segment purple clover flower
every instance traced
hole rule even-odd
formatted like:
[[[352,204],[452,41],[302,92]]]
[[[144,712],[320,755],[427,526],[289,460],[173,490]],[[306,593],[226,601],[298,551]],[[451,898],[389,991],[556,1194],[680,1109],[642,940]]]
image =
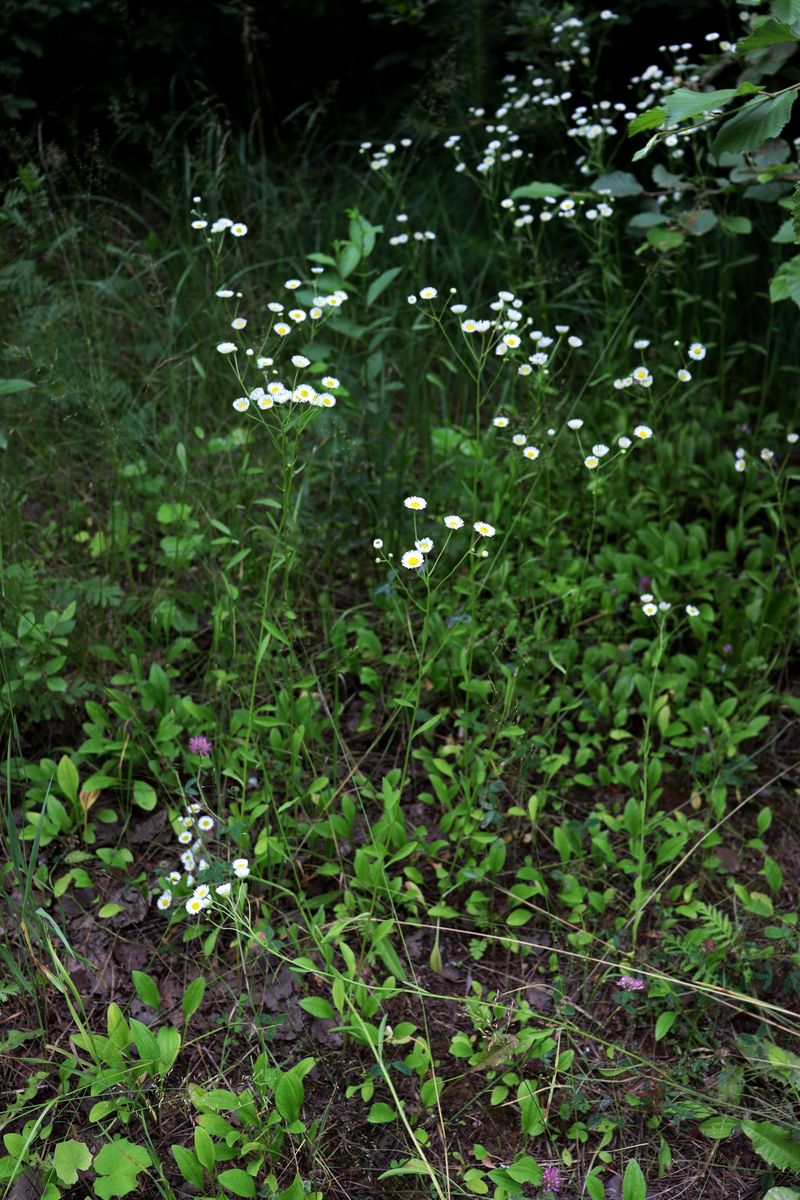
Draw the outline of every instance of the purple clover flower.
[[[188,748],[191,753],[206,758],[210,757],[212,750],[212,743],[209,738],[204,735],[195,735],[189,739]]]
[[[643,991],[645,986],[644,980],[639,978],[628,975],[622,975],[619,980],[619,986],[622,990],[629,991]]]
[[[542,1187],[555,1193],[559,1193],[561,1188],[560,1172],[558,1166],[548,1166],[544,1168],[542,1182]]]

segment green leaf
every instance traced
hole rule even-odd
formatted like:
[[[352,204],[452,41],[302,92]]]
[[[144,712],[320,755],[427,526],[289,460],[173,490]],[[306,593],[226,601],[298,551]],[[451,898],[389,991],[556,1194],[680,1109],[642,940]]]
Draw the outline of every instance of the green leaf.
[[[518,187],[512,191],[511,196],[514,199],[541,199],[550,196],[556,198],[567,194],[566,189],[557,184],[546,182],[534,182]]]
[[[150,1155],[146,1148],[136,1145],[125,1139],[118,1139],[104,1145],[95,1157],[93,1166],[98,1175],[103,1177],[94,1181],[94,1191],[103,1200],[107,1200],[111,1197],[121,1197],[138,1188],[137,1177],[139,1173],[150,1165]]]
[[[139,780],[135,780],[133,786],[133,796],[134,802],[137,806],[145,811],[151,811],[156,807],[157,801],[157,794],[154,788],[149,784]]]
[[[184,1018],[187,1022],[200,1006],[204,997],[205,987],[205,981],[202,976],[198,976],[187,985],[182,998],[182,1009]]]
[[[36,384],[24,379],[13,379],[0,379],[0,395],[8,395],[17,393],[34,388]]]
[[[402,267],[394,267],[388,269],[380,274],[369,286],[366,294],[365,307],[370,307],[374,302],[387,288],[401,272]]]
[[[297,1172],[295,1178],[289,1186],[278,1193],[276,1200],[305,1200],[306,1193],[302,1178]]]
[[[708,92],[699,92],[695,90],[684,88],[678,88],[667,96],[665,101],[666,117],[669,123],[683,123],[688,119],[722,107],[737,95],[737,89],[733,88],[722,89]]]
[[[328,1001],[321,997],[311,997],[300,1000],[300,1007],[313,1016],[322,1019],[331,1019],[335,1017],[335,1012],[332,1006]]]
[[[276,1086],[274,1095],[276,1107],[280,1113],[289,1124],[293,1123],[299,1119],[300,1111],[304,1095],[304,1089],[302,1083],[292,1069],[283,1073]]]
[[[749,235],[752,231],[752,223],[748,218],[741,216],[732,216],[724,216],[721,220],[721,225],[724,232],[728,234],[737,235]]]
[[[511,911],[506,918],[506,925],[513,927],[518,927],[523,925],[530,921],[534,915],[533,911],[522,908],[518,908]]]
[[[150,1029],[139,1020],[131,1018],[129,1022],[130,1029],[133,1040],[139,1052],[140,1059],[144,1062],[156,1063],[159,1059],[160,1055],[158,1042]]]
[[[770,282],[770,300],[774,303],[782,300],[791,299],[800,307],[800,253],[781,266]]]
[[[708,1119],[701,1123],[699,1127],[701,1133],[708,1137],[715,1139],[724,1139],[740,1128],[740,1122],[734,1118],[721,1116],[717,1116]]]
[[[646,1182],[640,1167],[635,1160],[630,1160],[626,1168],[623,1179],[622,1200],[646,1200]]]
[[[133,970],[132,977],[135,989],[140,1001],[147,1006],[158,1010],[162,1006],[158,987],[156,981],[149,975],[141,971]]]
[[[204,1175],[203,1170],[195,1155],[188,1149],[179,1145],[172,1145],[171,1150],[179,1170],[185,1179],[196,1188],[202,1189],[204,1185]]]
[[[393,1121],[397,1118],[398,1114],[396,1110],[388,1104],[380,1102],[375,1102],[372,1105],[367,1116],[367,1121],[374,1124],[387,1123]]]
[[[382,1173],[378,1178],[379,1181],[395,1176],[404,1175],[430,1175],[430,1168],[422,1159],[416,1158],[410,1158],[402,1166],[390,1169]]]
[[[738,41],[736,47],[737,53],[746,53],[767,46],[800,40],[788,23],[768,17],[756,25],[749,35]]]
[[[773,0],[770,6],[772,15],[777,21],[793,23],[800,20],[800,0]]]
[[[780,1170],[800,1173],[800,1139],[791,1135],[787,1130],[768,1122],[743,1121],[741,1130],[750,1138],[754,1151],[768,1163]]]
[[[103,905],[98,912],[98,917],[102,919],[108,919],[118,914],[123,911],[123,906],[117,903],[110,902]]]
[[[202,1166],[210,1171],[214,1169],[216,1158],[215,1153],[214,1144],[208,1132],[200,1126],[196,1126],[194,1136],[195,1155]]]
[[[663,1039],[672,1027],[679,1014],[675,1011],[668,1011],[661,1014],[656,1021],[655,1032],[655,1040],[659,1041]]]
[[[800,1191],[793,1188],[778,1186],[770,1189],[763,1198],[763,1200],[800,1200]]]
[[[244,1171],[238,1168],[233,1168],[221,1172],[218,1176],[218,1182],[228,1191],[239,1197],[251,1198],[256,1196],[256,1187],[253,1178]]]
[[[681,227],[694,236],[701,236],[707,233],[717,225],[717,215],[711,209],[699,209],[679,214],[678,221]]]
[[[733,116],[722,125],[711,147],[711,154],[717,161],[722,153],[740,153],[756,150],[767,140],[778,135],[790,119],[792,107],[797,93],[793,91],[767,99],[758,98],[747,103]]]
[[[594,180],[591,186],[594,191],[601,194],[610,194],[616,198],[637,195],[641,194],[644,190],[642,186],[634,176],[628,172],[618,170],[598,177]]]
[[[79,779],[78,771],[68,756],[64,755],[59,761],[56,774],[57,781],[63,793],[71,802],[76,803],[78,795]]]
[[[181,1038],[180,1033],[174,1025],[165,1025],[158,1029],[157,1034],[159,1074],[165,1076],[173,1066],[181,1047]]]
[[[658,106],[648,110],[638,115],[634,120],[630,122],[627,128],[627,135],[632,136],[640,132],[659,127],[663,124],[666,118],[666,110],[662,107]]]
[[[70,1139],[56,1145],[54,1156],[54,1168],[59,1179],[63,1184],[74,1185],[78,1180],[77,1170],[87,1170],[92,1164],[92,1155],[85,1143]]]

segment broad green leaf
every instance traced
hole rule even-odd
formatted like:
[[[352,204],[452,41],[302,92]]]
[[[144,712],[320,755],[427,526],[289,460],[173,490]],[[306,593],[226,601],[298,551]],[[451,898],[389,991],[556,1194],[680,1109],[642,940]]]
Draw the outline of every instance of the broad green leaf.
[[[181,1047],[181,1038],[180,1033],[174,1025],[165,1025],[158,1029],[157,1034],[159,1073],[164,1077],[172,1067]]]
[[[184,1018],[187,1022],[201,1005],[205,990],[205,981],[202,976],[198,976],[187,985],[182,998],[182,1009]]]
[[[754,1151],[767,1162],[780,1170],[800,1173],[800,1139],[785,1129],[768,1122],[743,1121],[741,1130],[750,1138]]]
[[[330,1019],[335,1017],[335,1011],[329,1002],[321,997],[308,997],[300,1001],[300,1007],[315,1017],[323,1019]]]
[[[666,111],[666,118],[669,123],[682,123],[688,119],[722,107],[737,95],[737,89],[733,88],[722,89],[708,92],[699,92],[695,90],[684,88],[678,88],[666,97],[664,106]]]
[[[395,1120],[398,1115],[396,1110],[388,1104],[380,1102],[375,1102],[372,1105],[367,1116],[367,1121],[371,1123],[387,1123]]]
[[[64,755],[60,760],[57,769],[56,775],[59,786],[66,797],[74,803],[77,801],[79,781],[78,771],[68,756]]]
[[[161,1001],[158,987],[156,981],[148,974],[134,969],[132,976],[135,989],[141,1002],[147,1006],[159,1010],[161,1005]]]
[[[770,1189],[763,1198],[763,1200],[800,1200],[800,1191],[790,1187],[783,1187],[779,1186]]]
[[[737,42],[737,53],[746,53],[767,46],[800,40],[788,23],[768,17],[753,28],[751,33]]]
[[[533,911],[521,908],[517,908],[510,912],[506,919],[506,924],[511,927],[518,927],[523,925],[530,921],[534,915]]]
[[[592,190],[600,194],[609,194],[615,198],[639,195],[644,191],[643,187],[631,173],[625,171],[617,170],[596,178],[591,185]]]
[[[793,23],[800,20],[800,0],[772,0],[770,7],[772,17],[779,21],[784,22]]]
[[[289,1186],[278,1193],[276,1200],[304,1200],[307,1194],[303,1182],[302,1178],[297,1172],[295,1178]]]
[[[98,911],[98,917],[102,919],[109,919],[123,911],[123,906],[117,903],[110,902],[103,905]]]
[[[244,1171],[238,1168],[233,1168],[221,1172],[217,1178],[219,1183],[228,1191],[239,1197],[251,1198],[256,1196],[256,1187],[253,1178]]]
[[[136,1145],[125,1139],[118,1139],[104,1145],[95,1157],[93,1166],[98,1175],[103,1177],[94,1181],[94,1191],[103,1200],[126,1195],[138,1188],[137,1176],[150,1165],[150,1155],[146,1148]]]
[[[298,1120],[304,1095],[304,1089],[302,1083],[292,1069],[283,1073],[275,1088],[275,1105],[281,1115],[290,1124]]]
[[[556,198],[567,194],[566,189],[559,185],[554,183],[544,182],[534,182],[518,187],[512,191],[511,195],[513,199],[542,199],[549,196]]]
[[[17,393],[34,388],[36,385],[29,381],[24,379],[0,379],[0,395],[8,395]]]
[[[140,1058],[143,1062],[157,1062],[160,1056],[158,1041],[150,1029],[139,1020],[131,1018],[129,1022],[130,1029],[133,1040],[139,1052]]]
[[[209,1170],[213,1170],[216,1160],[214,1144],[208,1132],[200,1126],[196,1126],[194,1136],[195,1155],[202,1166]]]
[[[732,216],[724,216],[721,220],[721,225],[724,232],[728,234],[739,235],[746,235],[752,233],[752,223],[748,218],[741,216]]]
[[[681,213],[678,218],[678,222],[686,231],[694,236],[703,236],[717,225],[717,216],[712,210],[705,208]]]
[[[781,266],[770,282],[770,301],[775,302],[791,298],[800,308],[800,253]]]
[[[133,786],[133,794],[134,802],[137,806],[145,811],[151,811],[156,807],[157,801],[157,794],[154,788],[149,784],[143,781],[135,780]]]
[[[777,137],[789,120],[796,93],[792,91],[767,99],[758,98],[747,103],[733,116],[722,125],[711,147],[711,154],[717,160],[722,153],[738,153],[756,150],[769,138]]]
[[[390,1169],[382,1173],[378,1178],[379,1181],[390,1177],[402,1175],[426,1175],[430,1174],[430,1169],[424,1161],[418,1158],[410,1158],[402,1166]]]
[[[77,1170],[87,1170],[92,1164],[92,1155],[85,1143],[70,1139],[56,1145],[54,1156],[54,1168],[59,1179],[63,1184],[74,1185],[78,1180]]]
[[[647,1187],[643,1174],[636,1160],[629,1160],[623,1177],[622,1200],[646,1200]]]
[[[370,307],[378,297],[379,297],[401,272],[402,268],[398,267],[394,267],[388,269],[380,274],[376,279],[372,281],[367,290],[365,303],[366,307]]]
[[[666,118],[666,112],[663,107],[657,106],[646,111],[640,114],[629,123],[627,130],[627,135],[632,136],[640,132],[659,127],[663,124]]]
[[[196,1156],[188,1149],[179,1145],[172,1145],[171,1149],[177,1165],[185,1180],[198,1189],[202,1189],[204,1185],[204,1172]]]
[[[661,1014],[656,1021],[655,1032],[655,1040],[659,1041],[663,1039],[672,1027],[679,1014],[675,1011],[668,1011]]]
[[[708,1137],[715,1139],[720,1139],[727,1138],[730,1134],[739,1129],[740,1122],[734,1118],[721,1116],[717,1116],[708,1119],[701,1123],[699,1127],[701,1133]]]

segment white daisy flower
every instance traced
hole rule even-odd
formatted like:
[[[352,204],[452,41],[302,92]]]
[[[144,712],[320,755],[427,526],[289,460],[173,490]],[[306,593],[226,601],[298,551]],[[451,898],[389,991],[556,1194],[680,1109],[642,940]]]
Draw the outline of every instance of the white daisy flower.
[[[177,841],[182,845],[189,845],[192,841],[192,833],[188,830],[182,830],[177,836]]]
[[[533,460],[538,459],[540,452],[538,448],[534,446],[526,446],[523,451],[523,455],[526,459]]]
[[[642,440],[647,440],[653,436],[653,431],[648,425],[639,425],[634,428],[633,432],[634,436]]]
[[[272,301],[267,304],[267,308],[274,313],[282,313],[284,310],[284,305],[276,301]]]
[[[624,450],[628,448],[632,445],[631,439],[623,435],[617,439],[617,443],[620,448]]]
[[[293,309],[288,311],[288,317],[296,323],[300,323],[306,319],[306,312],[301,309]]]
[[[301,281],[293,278],[288,280],[284,282],[284,288],[288,290],[296,290],[302,286]]]
[[[692,378],[691,374],[688,370],[684,368],[680,368],[677,372],[677,377],[679,381],[685,383],[689,382]]]
[[[167,878],[169,883],[174,886],[181,882],[182,876],[180,872],[173,870],[168,874]]]
[[[424,560],[424,556],[420,550],[416,549],[404,552],[401,558],[401,563],[404,568],[411,569],[416,569],[422,566]]]
[[[339,380],[332,376],[324,376],[321,381],[323,386],[329,389],[338,389],[341,385]]]
[[[372,544],[374,549],[378,550],[382,549],[384,544],[382,538],[374,538]]]
[[[214,827],[214,820],[209,816],[205,815],[198,818],[198,828],[203,831],[211,831]]]
[[[665,612],[671,610],[671,603],[666,601],[660,601],[658,605],[659,610]]]
[[[482,521],[478,521],[473,524],[473,528],[481,537],[493,537],[496,531],[494,527],[487,522]]]
[[[190,871],[194,869],[195,865],[195,859],[193,853],[190,851],[184,851],[180,856],[180,860],[186,871]]]
[[[568,345],[573,348],[580,348],[583,344],[582,339],[576,336],[571,336],[567,339],[568,341]]]
[[[475,333],[478,329],[478,323],[473,319],[467,319],[461,323],[461,328],[464,333]]]
[[[800,435],[795,432],[791,432],[786,435],[786,439],[787,443],[792,444],[796,444]]]
[[[525,446],[527,442],[527,438],[525,434],[519,433],[512,436],[512,443],[516,446],[520,447]]]
[[[695,606],[690,604],[685,606],[685,610],[688,616],[693,618],[699,616],[699,609]]]
[[[427,502],[423,497],[411,495],[413,496],[406,497],[403,502],[405,507],[412,510],[417,511],[424,510],[427,506]]]
[[[580,430],[583,426],[584,422],[583,419],[574,418],[567,421],[567,427],[575,431]]]
[[[221,288],[216,291],[215,295],[220,298],[224,298],[226,299],[234,297],[234,292],[230,289],[225,288]]]
[[[762,448],[760,452],[760,458],[766,462],[770,462],[775,456],[774,452],[770,449],[766,448]]]
[[[744,458],[739,458],[735,460],[735,468],[739,473],[743,473],[746,469],[746,462]]]
[[[215,889],[216,894],[222,896],[227,896],[231,891],[231,886],[232,886],[230,882],[226,882],[217,886]]]
[[[191,915],[195,915],[202,911],[204,906],[202,900],[194,896],[191,896],[185,905],[186,912]]]
[[[493,418],[492,425],[498,428],[504,428],[508,426],[509,422],[509,418],[502,416],[497,417]]]
[[[434,542],[428,537],[426,537],[415,541],[415,548],[424,554],[430,553],[434,547]]]
[[[642,606],[642,610],[645,615],[649,616],[653,616],[657,615],[658,611],[657,605],[651,602],[647,602]]]
[[[247,397],[239,397],[232,402],[232,405],[237,412],[244,412],[248,410],[250,406],[250,399]]]
[[[240,878],[245,878],[250,874],[249,861],[245,858],[236,858],[231,865],[236,876]]]
[[[444,517],[444,523],[446,527],[452,530],[456,530],[461,529],[464,525],[464,521],[460,516],[453,514]]]
[[[301,384],[293,390],[292,397],[294,401],[302,403],[310,403],[315,399],[317,394],[315,389],[310,384]]]
[[[206,228],[208,224],[208,221],[203,219],[199,219],[191,221],[191,227],[196,230],[200,230]]]
[[[304,368],[310,366],[310,360],[304,356],[298,354],[292,356],[291,361],[294,366],[298,368]]]
[[[584,464],[588,469],[593,470],[599,466],[599,459],[593,455],[588,455],[584,460]]]
[[[220,233],[232,227],[233,223],[229,218],[222,217],[215,220],[211,227],[211,233]]]
[[[524,363],[518,367],[517,372],[520,376],[524,376],[526,377],[532,374],[533,369],[531,365]]]
[[[225,355],[237,352],[237,345],[231,342],[222,342],[217,344],[216,348],[219,353]]]
[[[247,319],[242,317],[236,317],[230,322],[231,328],[238,331],[243,330],[247,325]]]
[[[168,909],[170,906],[172,897],[170,891],[164,891],[159,897],[157,901],[157,906],[161,911]]]
[[[291,327],[287,324],[283,322],[279,322],[274,327],[273,331],[279,336],[287,336],[291,331]]]
[[[273,365],[274,361],[272,358],[264,356],[257,356],[257,368],[263,370]]]
[[[436,288],[431,286],[426,286],[421,289],[419,295],[421,299],[428,300],[434,299],[438,296],[438,292]]]
[[[248,227],[244,223],[238,222],[230,225],[230,233],[236,237],[242,237],[246,235],[248,231]]]
[[[593,445],[592,449],[592,453],[599,458],[603,457],[609,453],[609,447],[604,444],[601,443]]]
[[[521,338],[515,333],[506,333],[502,339],[504,344],[510,349],[514,349],[520,346],[521,342]]]
[[[633,344],[634,349],[638,350],[642,350],[647,349],[650,345],[650,341],[647,339],[636,339]]]
[[[193,897],[201,900],[204,899],[210,895],[210,887],[205,884],[201,884],[194,888]]]
[[[317,396],[317,403],[319,407],[331,408],[335,407],[337,402],[335,397],[328,393],[322,393]]]
[[[704,345],[700,343],[692,343],[688,349],[688,353],[689,357],[696,361],[700,361],[704,359],[706,355],[706,349]]]

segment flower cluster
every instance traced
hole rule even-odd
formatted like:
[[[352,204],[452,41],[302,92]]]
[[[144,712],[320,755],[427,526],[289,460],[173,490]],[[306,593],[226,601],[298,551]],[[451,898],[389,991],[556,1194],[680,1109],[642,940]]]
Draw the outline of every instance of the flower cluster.
[[[667,613],[672,607],[672,603],[665,600],[656,602],[654,595],[649,592],[642,592],[639,597],[639,602],[644,615],[650,617],[654,617],[660,613]],[[693,604],[688,604],[684,606],[684,610],[690,618],[694,618],[700,615],[699,609]]]
[[[389,167],[391,161],[400,149],[407,149],[412,146],[412,140],[405,136],[398,143],[388,142],[379,147],[374,147],[370,141],[365,141],[360,144],[359,153],[363,155],[369,154],[370,158],[369,165],[372,170],[381,171]]]
[[[430,536],[417,537],[416,520],[415,515],[415,538],[414,547],[402,553],[400,561],[403,567],[410,570],[431,569],[430,556],[435,548],[435,543]],[[472,529],[476,537],[470,546],[464,551],[464,555],[479,553],[480,557],[487,557],[489,552],[484,549],[478,552],[476,548],[482,539],[494,537],[496,533],[495,527],[487,521],[479,520],[472,523]],[[465,528],[465,519],[456,514],[448,514],[441,520],[447,531],[443,550],[446,547],[453,533]],[[428,506],[427,501],[423,496],[409,495],[404,500],[404,506],[415,514],[423,512]],[[384,545],[382,538],[374,538],[372,544],[374,550],[383,551]],[[385,556],[379,556],[376,561],[387,561],[393,557],[391,553]]]
[[[230,894],[232,885],[228,879],[214,886],[202,876],[219,878],[219,873],[209,860],[212,856],[206,845],[207,838],[215,828],[215,819],[203,810],[203,806],[195,801],[189,803],[177,821],[176,840],[182,848],[179,859],[182,870],[174,869],[165,876],[163,889],[156,902],[158,909],[164,911],[170,909],[174,899],[181,901],[188,915],[195,915],[211,905],[215,896],[223,898]],[[235,878],[246,879],[250,872],[248,859],[236,858],[229,864]],[[189,745],[191,752],[204,755],[211,750],[211,742],[203,735],[191,738]],[[196,875],[202,877],[196,883]]]

